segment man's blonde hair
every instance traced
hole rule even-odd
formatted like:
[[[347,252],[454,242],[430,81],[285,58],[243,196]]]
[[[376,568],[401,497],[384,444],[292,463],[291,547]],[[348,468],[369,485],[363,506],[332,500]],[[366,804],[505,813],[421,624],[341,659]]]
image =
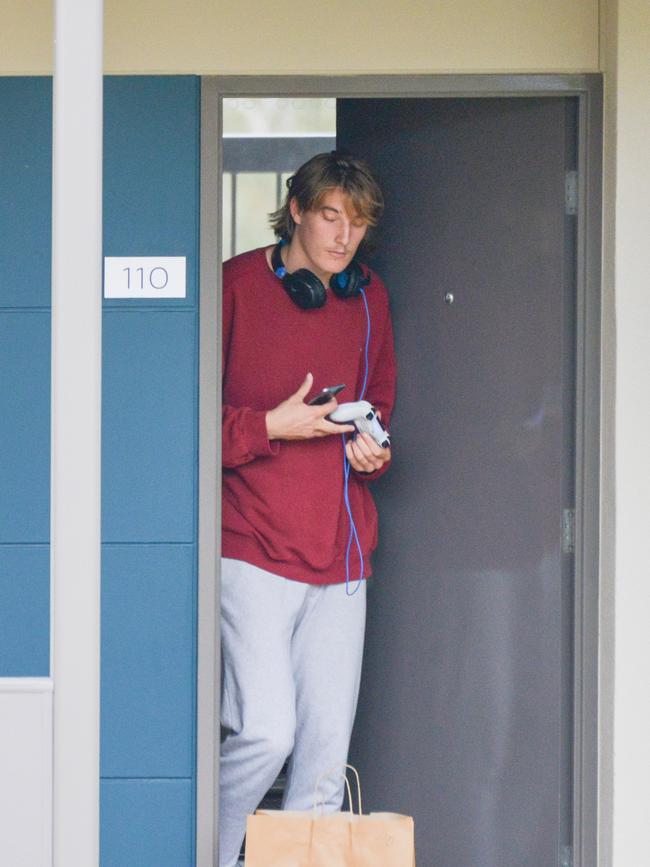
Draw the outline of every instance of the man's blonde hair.
[[[339,189],[348,196],[354,213],[372,227],[378,223],[384,208],[383,195],[367,164],[363,160],[335,151],[328,153],[318,154],[302,165],[286,182],[287,190],[285,200],[281,207],[270,215],[270,225],[278,238],[288,240],[292,238],[296,226],[290,211],[290,202],[294,198],[300,212],[315,210],[319,207],[326,193],[335,189]]]

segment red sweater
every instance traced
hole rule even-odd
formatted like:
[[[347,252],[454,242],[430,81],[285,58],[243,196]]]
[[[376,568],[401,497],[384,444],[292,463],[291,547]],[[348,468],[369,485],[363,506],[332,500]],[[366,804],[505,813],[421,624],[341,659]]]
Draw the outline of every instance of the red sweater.
[[[305,311],[296,306],[268,266],[262,247],[233,258],[224,264],[223,297],[223,470],[222,553],[284,577],[313,584],[327,584],[345,581],[345,551],[350,530],[343,498],[343,447],[340,435],[297,441],[268,441],[264,415],[296,391],[309,371],[314,375],[314,394],[330,384],[346,383],[338,402],[358,400],[363,382],[367,321],[362,297],[342,300],[329,291],[324,307]],[[366,291],[371,320],[367,399],[381,411],[383,423],[388,427],[394,399],[395,371],[392,330],[386,288],[374,273]],[[377,514],[367,483],[384,472],[388,465],[367,476],[350,471],[349,498],[365,562],[365,576],[370,574],[370,554],[377,544]],[[350,552],[350,579],[358,578],[359,559],[354,541]]]

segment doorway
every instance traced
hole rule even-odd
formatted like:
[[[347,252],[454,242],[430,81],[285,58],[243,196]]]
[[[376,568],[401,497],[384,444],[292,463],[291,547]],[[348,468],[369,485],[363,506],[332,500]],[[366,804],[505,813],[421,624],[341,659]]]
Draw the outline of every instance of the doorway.
[[[337,97],[337,144],[367,158],[383,182],[388,206],[373,264],[391,287],[400,380],[393,430],[396,446],[393,469],[375,488],[382,530],[369,591],[366,663],[351,759],[360,766],[367,808],[397,810],[415,815],[418,857],[423,863],[491,865],[590,864],[595,847],[596,692],[597,460],[598,276],[598,157],[600,82],[597,77],[464,78],[308,80],[205,80],[203,125],[218,137],[222,96],[321,94]],[[207,815],[214,812],[215,751],[204,697],[217,694],[217,639],[207,614],[216,611],[216,546],[199,574],[207,604],[199,624],[199,776],[198,864],[211,864]],[[206,249],[201,286],[218,285],[218,256]],[[219,178],[218,153],[205,137]]]

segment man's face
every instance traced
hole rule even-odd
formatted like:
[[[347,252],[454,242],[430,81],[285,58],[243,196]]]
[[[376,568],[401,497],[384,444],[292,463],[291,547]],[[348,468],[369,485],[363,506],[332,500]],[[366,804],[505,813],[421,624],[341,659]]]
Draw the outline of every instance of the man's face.
[[[327,192],[317,209],[299,212],[295,199],[290,202],[291,213],[296,224],[290,247],[291,271],[306,267],[317,275],[326,286],[333,273],[341,272],[346,268],[354,256],[367,230],[367,223],[354,212],[348,195],[338,188]]]

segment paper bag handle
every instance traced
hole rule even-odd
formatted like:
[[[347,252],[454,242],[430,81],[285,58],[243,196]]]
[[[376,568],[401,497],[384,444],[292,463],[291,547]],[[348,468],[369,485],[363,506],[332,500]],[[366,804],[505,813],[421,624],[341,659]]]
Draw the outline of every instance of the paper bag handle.
[[[315,785],[313,807],[315,813],[318,806],[323,801],[318,801],[318,796],[320,793],[320,782],[329,777],[334,773],[338,771],[345,784],[347,790],[349,806],[349,811],[354,814],[354,808],[351,789],[346,773],[341,769],[350,769],[353,773],[357,784],[358,806],[358,814],[362,816],[362,802],[360,778],[358,771],[351,764],[346,764],[342,766],[334,766],[318,777]]]

